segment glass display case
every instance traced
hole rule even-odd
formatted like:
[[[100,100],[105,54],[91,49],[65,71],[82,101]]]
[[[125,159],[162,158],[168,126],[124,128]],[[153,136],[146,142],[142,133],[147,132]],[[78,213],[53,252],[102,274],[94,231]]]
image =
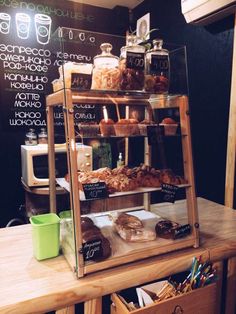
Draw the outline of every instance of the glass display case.
[[[186,60],[186,48],[173,45],[162,45],[169,53],[169,93],[152,94],[144,90],[130,91],[99,89],[91,89],[93,73],[93,57],[100,54],[101,43],[110,43],[113,47],[112,53],[118,57],[118,50],[125,45],[124,38],[107,34],[92,33],[80,30],[60,28],[51,38],[52,45],[59,45],[60,49],[55,49],[57,56],[55,63],[57,76],[52,77],[50,81],[59,80],[58,87],[53,86],[53,92],[46,97],[49,156],[50,197],[51,211],[57,212],[55,192],[56,184],[60,185],[70,193],[70,210],[61,213],[61,245],[65,256],[78,278],[92,272],[179,249],[199,246],[199,228],[194,179],[189,114]],[[64,135],[67,151],[68,170],[64,177],[58,179],[55,172],[55,147],[57,143],[56,135],[59,131]],[[171,208],[175,211],[175,202],[186,197],[186,216],[180,221],[170,221],[158,215],[158,208],[171,204]],[[74,61],[82,53],[87,61],[82,64]],[[61,125],[58,124],[57,116],[61,117]],[[88,153],[88,147],[92,148]]]

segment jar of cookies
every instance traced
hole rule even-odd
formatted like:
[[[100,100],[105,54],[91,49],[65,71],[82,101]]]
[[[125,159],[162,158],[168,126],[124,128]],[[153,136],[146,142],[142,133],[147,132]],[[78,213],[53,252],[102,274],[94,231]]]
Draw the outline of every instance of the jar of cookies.
[[[170,66],[169,63],[169,54],[168,50],[162,48],[163,44],[163,39],[154,39],[153,42],[153,49],[147,51],[145,61],[145,91],[153,93],[168,93],[169,85]]]
[[[91,89],[104,90],[119,90],[120,86],[120,77],[119,62],[119,58],[111,53],[112,47],[113,46],[109,43],[105,43],[101,44],[100,48],[102,52],[101,54],[94,57],[94,64],[92,76],[92,84]]]
[[[126,37],[126,46],[121,48],[120,63],[121,76],[121,80],[120,84],[121,90],[134,91],[142,91],[144,88],[144,69],[145,63],[144,61],[145,47],[137,44],[137,36],[129,33]]]

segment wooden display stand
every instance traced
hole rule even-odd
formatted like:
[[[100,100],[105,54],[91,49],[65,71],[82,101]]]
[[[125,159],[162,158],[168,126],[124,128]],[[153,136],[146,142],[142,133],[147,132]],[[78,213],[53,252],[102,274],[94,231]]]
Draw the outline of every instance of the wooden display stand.
[[[54,137],[54,107],[59,106],[63,107],[65,130],[67,141],[67,152],[69,169],[70,185],[70,199],[73,215],[75,247],[74,251],[76,256],[73,258],[73,252],[68,252],[67,248],[64,249],[64,254],[72,268],[76,271],[78,277],[84,276],[85,274],[137,260],[143,258],[143,256],[148,257],[188,247],[198,247],[199,243],[199,229],[197,206],[195,192],[190,129],[188,99],[186,96],[168,96],[158,95],[151,99],[147,94],[137,97],[133,95],[127,97],[127,94],[105,93],[100,94],[97,92],[77,92],[67,89],[47,96],[47,116],[48,134],[49,156],[50,203],[52,212],[56,211],[56,196]],[[131,253],[122,254],[97,263],[85,263],[83,259],[82,250],[82,235],[80,221],[80,199],[77,172],[77,154],[74,148],[75,142],[74,117],[74,104],[89,103],[112,105],[118,107],[122,104],[128,106],[132,105],[139,106],[145,106],[147,115],[150,119],[153,109],[174,108],[179,108],[181,133],[183,155],[184,173],[185,178],[189,184],[182,187],[186,189],[187,208],[188,222],[191,226],[193,232],[188,237],[176,240],[154,241],[147,242],[140,248],[131,250]],[[145,210],[150,208],[150,199],[147,195],[144,205]],[[149,151],[146,144],[145,159],[146,162],[150,162],[150,158]],[[141,191],[140,193],[145,193],[161,189],[158,188],[154,189]]]

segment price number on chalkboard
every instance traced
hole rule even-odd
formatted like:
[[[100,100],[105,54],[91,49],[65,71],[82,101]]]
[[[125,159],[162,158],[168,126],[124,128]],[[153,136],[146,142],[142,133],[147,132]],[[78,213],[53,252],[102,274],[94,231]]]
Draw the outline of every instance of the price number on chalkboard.
[[[127,59],[126,64],[127,68],[129,68],[139,70],[144,70],[144,55],[143,53],[127,52]]]
[[[98,183],[93,183],[83,184],[83,188],[86,200],[91,199],[97,199],[106,198],[108,194],[105,182],[96,182]]]
[[[81,90],[85,90],[90,89],[91,85],[91,75],[78,73],[72,73],[71,76],[71,88],[75,88]]]
[[[178,187],[174,185],[165,183],[162,183],[161,187],[161,191],[163,196],[163,201],[168,202],[174,203],[176,199],[176,194],[178,190]]]
[[[167,55],[153,55],[151,56],[151,60],[150,69],[152,74],[159,74],[161,72],[168,72],[169,70],[169,59]]]
[[[94,260],[101,258],[103,255],[102,244],[102,240],[100,239],[96,239],[92,241],[89,241],[83,244],[83,257],[85,261]]]

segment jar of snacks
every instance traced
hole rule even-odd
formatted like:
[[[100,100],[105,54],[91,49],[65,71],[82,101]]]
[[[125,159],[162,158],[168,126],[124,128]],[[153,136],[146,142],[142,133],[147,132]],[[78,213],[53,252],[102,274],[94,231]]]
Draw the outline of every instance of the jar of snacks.
[[[122,47],[121,50],[120,62],[121,78],[120,86],[121,90],[134,91],[139,91],[144,89],[144,69],[145,63],[144,61],[145,47],[137,44],[137,37],[132,34],[128,34],[126,40],[126,46]]]
[[[48,142],[48,138],[46,128],[41,128],[41,130],[39,134],[38,135],[38,144],[47,144]]]
[[[30,146],[39,144],[38,143],[37,136],[34,129],[30,128],[28,132],[26,133],[25,138],[25,145],[29,145]]]
[[[92,76],[92,84],[91,89],[104,90],[119,90],[120,86],[120,77],[119,62],[119,58],[115,56],[111,53],[112,47],[113,46],[109,43],[103,43],[100,47],[102,51],[102,53],[101,54],[94,57],[94,64]]]
[[[153,40],[153,49],[146,52],[145,81],[145,91],[155,93],[168,93],[169,85],[169,72],[170,68],[169,61],[169,54],[168,50],[162,48],[163,44],[163,39],[157,39]]]

